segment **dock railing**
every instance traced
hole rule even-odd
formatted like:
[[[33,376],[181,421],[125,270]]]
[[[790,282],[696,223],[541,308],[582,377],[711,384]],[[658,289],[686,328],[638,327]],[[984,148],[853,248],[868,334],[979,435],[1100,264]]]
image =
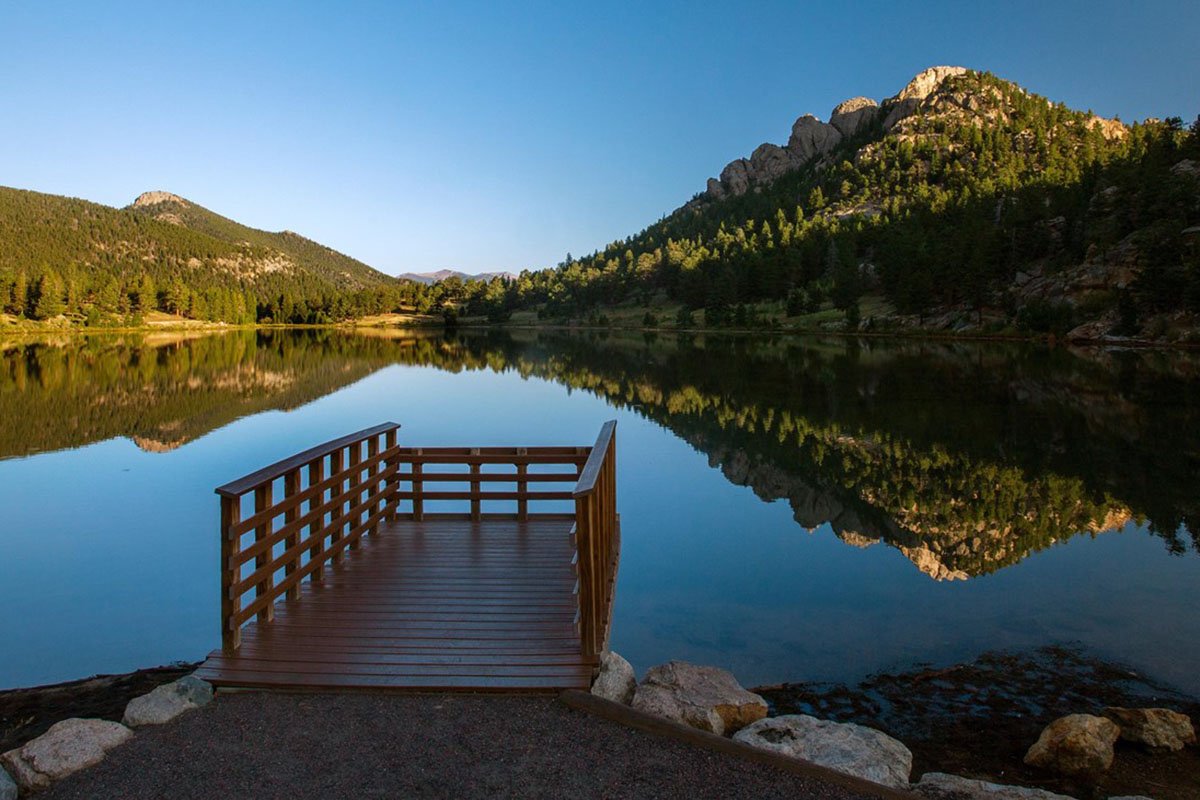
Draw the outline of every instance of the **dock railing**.
[[[215,489],[221,500],[221,613],[223,649],[231,652],[240,646],[240,630],[249,620],[271,621],[276,600],[297,598],[304,579],[321,580],[327,565],[358,547],[363,536],[376,533],[381,522],[394,520],[461,519],[480,521],[553,516],[574,520],[577,622],[583,655],[594,661],[607,644],[619,554],[619,521],[616,510],[615,421],[605,423],[593,447],[398,447],[398,423],[385,423],[322,444]],[[466,511],[436,511],[447,502]],[[499,502],[512,511],[486,510]],[[552,510],[531,512],[530,504]]]
[[[577,552],[578,592],[579,610],[578,623],[584,656],[595,659],[607,647],[615,590],[616,573],[619,560],[620,539],[619,518],[616,506],[616,420],[604,424],[585,464],[573,493],[576,507],[575,537]]]
[[[232,650],[240,646],[240,628],[253,617],[265,622],[273,619],[275,602],[282,597],[295,598],[305,577],[320,580],[328,563],[341,558],[347,549],[356,549],[365,534],[375,532],[380,522],[396,512],[397,436],[398,424],[389,422],[329,441],[215,489],[221,500],[221,609],[223,649]],[[252,511],[244,508],[252,495]]]

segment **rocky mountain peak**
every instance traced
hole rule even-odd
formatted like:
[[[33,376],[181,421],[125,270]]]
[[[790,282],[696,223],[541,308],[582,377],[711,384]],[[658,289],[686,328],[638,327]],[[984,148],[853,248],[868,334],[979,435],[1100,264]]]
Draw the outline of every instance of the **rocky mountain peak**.
[[[141,194],[135,199],[132,205],[134,207],[143,207],[167,203],[187,207],[189,204],[181,197],[172,193],[164,191],[149,191]]]
[[[950,77],[964,74],[968,71],[965,67],[949,66],[934,66],[920,72],[894,97],[885,102],[888,112],[883,123],[884,130],[889,131],[902,119],[912,114],[923,100],[936,91],[943,81]]]
[[[801,115],[793,124],[790,138],[785,146],[768,143],[761,144],[749,158],[739,158],[729,163],[722,171],[719,178],[710,178],[699,202],[744,194],[787,173],[801,168],[828,154],[845,139],[853,137],[868,129],[886,112],[883,128],[887,132],[899,121],[913,114],[921,102],[936,90],[946,78],[967,73],[966,68],[953,66],[933,66],[919,73],[895,96],[881,104],[870,98],[859,96],[843,101],[832,110],[829,123],[809,114]]]

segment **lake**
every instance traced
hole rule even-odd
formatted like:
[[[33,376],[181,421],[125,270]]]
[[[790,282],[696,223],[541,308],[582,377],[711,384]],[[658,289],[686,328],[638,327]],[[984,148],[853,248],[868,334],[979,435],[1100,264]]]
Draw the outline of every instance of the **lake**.
[[[673,657],[728,667],[747,685],[804,680],[853,680],[875,672],[964,661],[990,650],[1069,643],[1200,695],[1200,613],[1200,353],[1076,351],[1006,343],[512,331],[437,333],[310,330],[97,337],[0,343],[0,688],[53,682],[202,657],[219,642],[217,485],[312,445],[389,419],[401,423],[400,442],[409,445],[589,445],[604,420],[618,419],[618,497],[623,539],[611,644],[640,670]]]

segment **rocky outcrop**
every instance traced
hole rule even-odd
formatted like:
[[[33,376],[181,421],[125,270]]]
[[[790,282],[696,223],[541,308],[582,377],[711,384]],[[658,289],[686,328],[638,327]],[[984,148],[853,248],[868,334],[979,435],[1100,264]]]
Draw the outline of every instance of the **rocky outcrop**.
[[[633,708],[683,723],[699,729],[722,735],[733,733],[766,716],[767,704],[761,696],[745,690],[730,672],[715,667],[694,665],[680,660],[650,668],[634,695],[632,703]]]
[[[611,651],[605,651],[601,656],[598,675],[593,682],[591,689],[593,695],[624,704],[629,704],[632,700],[637,686],[636,675],[630,663],[618,654]]]
[[[1191,719],[1186,715],[1164,708],[1132,708],[1110,707],[1105,709],[1104,715],[1119,726],[1121,739],[1154,747],[1161,747],[1173,750],[1182,750],[1185,746],[1197,744],[1197,737]]]
[[[787,715],[759,720],[734,735],[734,740],[763,749],[824,766],[837,771],[896,788],[907,788],[913,755],[903,743],[877,730],[856,724],[822,720],[806,715]]]
[[[970,779],[950,774],[934,772],[923,774],[920,781],[910,787],[917,793],[931,800],[1075,800],[1068,796],[1036,788],[998,784],[980,780]]]
[[[1109,719],[1085,714],[1074,714],[1057,719],[1045,728],[1034,745],[1030,747],[1024,758],[1025,763],[1063,775],[1076,776],[1098,775],[1111,767],[1114,757],[1114,745],[1120,734],[1120,728]]]
[[[842,102],[833,109],[830,116],[830,125],[837,129],[842,137],[850,138],[867,128],[877,117],[880,109],[878,103],[872,99],[864,97],[855,97]]]
[[[769,182],[796,168],[798,163],[794,154],[789,150],[771,143],[763,143],[752,153],[749,163],[749,170],[755,182]]]
[[[954,66],[934,66],[923,71],[917,75],[894,97],[885,102],[886,115],[883,122],[884,131],[889,131],[901,120],[913,113],[924,99],[934,92],[946,78],[967,73],[966,68]]]
[[[133,201],[132,207],[138,207],[151,206],[161,204],[172,204],[187,207],[189,203],[183,198],[170,192],[162,191],[149,191],[141,194]]]
[[[133,734],[130,729],[120,724],[106,720],[73,718],[56,723],[44,734],[18,748],[0,755],[0,763],[11,775],[22,791],[29,792],[43,789],[77,771],[100,762],[109,750],[128,740]]]
[[[128,703],[123,716],[123,723],[132,728],[148,725],[157,725],[166,723],[186,712],[208,704],[213,698],[213,689],[211,685],[193,676],[186,676],[177,681],[159,686],[147,694],[135,698]]]
[[[799,164],[807,163],[816,157],[828,153],[840,143],[842,136],[838,129],[831,125],[823,122],[814,116],[806,114],[797,119],[793,126],[787,147]]]

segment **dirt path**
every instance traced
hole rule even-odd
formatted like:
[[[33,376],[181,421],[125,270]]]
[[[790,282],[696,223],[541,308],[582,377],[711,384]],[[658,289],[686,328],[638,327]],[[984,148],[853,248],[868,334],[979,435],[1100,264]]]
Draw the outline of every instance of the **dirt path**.
[[[220,696],[215,702],[162,727],[144,729],[97,766],[80,772],[38,795],[45,800],[120,798],[277,798],[284,800],[347,798],[441,797],[724,798],[767,798],[851,800],[866,797],[836,785],[634,730],[565,706],[553,697],[535,696],[332,694],[326,695],[246,693]]]

